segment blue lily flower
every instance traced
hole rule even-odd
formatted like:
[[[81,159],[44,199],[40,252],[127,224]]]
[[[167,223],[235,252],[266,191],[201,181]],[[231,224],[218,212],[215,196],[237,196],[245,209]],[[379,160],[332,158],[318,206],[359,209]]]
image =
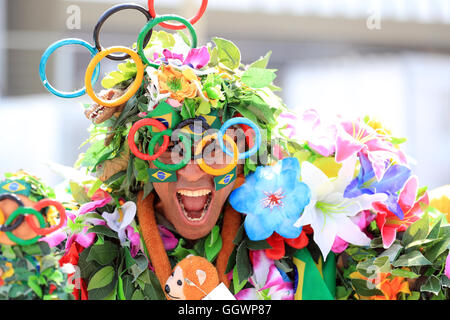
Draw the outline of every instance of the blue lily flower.
[[[389,167],[386,171],[382,179],[379,181],[375,178],[375,174],[371,164],[367,156],[362,153],[359,153],[361,168],[357,178],[354,179],[347,187],[344,192],[344,197],[349,198],[353,198],[365,194],[385,193],[389,196],[384,203],[389,209],[389,210],[397,215],[399,219],[404,219],[404,214],[398,203],[398,196],[397,192],[402,189],[407,180],[411,175],[411,169],[405,166],[396,164]]]
[[[234,190],[230,195],[229,202],[236,211],[246,214],[244,225],[247,234],[250,240],[255,241],[263,240],[269,237],[275,232],[284,237],[289,239],[298,237],[302,231],[302,227],[294,227],[294,223],[299,219],[304,207],[310,202],[310,189],[306,184],[300,181],[300,166],[297,158],[285,158],[273,166],[258,167],[255,172],[246,177],[246,182],[240,187]]]

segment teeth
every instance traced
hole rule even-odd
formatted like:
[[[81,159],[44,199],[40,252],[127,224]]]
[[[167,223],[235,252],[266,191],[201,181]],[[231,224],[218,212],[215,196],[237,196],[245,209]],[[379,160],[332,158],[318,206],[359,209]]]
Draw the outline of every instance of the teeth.
[[[182,189],[177,191],[179,192],[178,193],[185,196],[192,197],[198,197],[207,195],[211,193],[211,190],[206,189],[194,190],[194,191]]]
[[[185,209],[182,201],[181,200],[181,195],[189,196],[184,194],[187,193],[192,194],[197,193],[205,195],[209,194],[212,192],[209,190],[205,189],[203,190],[198,190],[194,191],[186,190],[179,190],[177,193],[177,198],[181,208],[181,210],[184,215],[188,220],[193,222],[200,221],[204,218],[208,210],[212,197],[210,194],[206,201],[206,202],[200,217],[196,218],[193,218],[189,216]]]

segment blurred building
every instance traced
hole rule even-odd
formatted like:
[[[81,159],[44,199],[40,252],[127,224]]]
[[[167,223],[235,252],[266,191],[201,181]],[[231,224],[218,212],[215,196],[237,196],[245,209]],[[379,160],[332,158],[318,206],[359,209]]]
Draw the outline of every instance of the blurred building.
[[[234,41],[241,50],[244,64],[251,62],[272,50],[270,67],[278,70],[277,84],[283,88],[281,95],[288,107],[299,111],[309,108],[315,108],[325,115],[335,113],[374,116],[385,122],[395,135],[409,137],[404,149],[419,163],[414,168],[422,183],[434,187],[450,182],[450,0],[209,0],[209,5],[205,15],[196,26],[200,44],[205,44],[214,35]],[[72,166],[79,152],[78,146],[87,138],[89,122],[82,114],[81,102],[90,100],[86,97],[70,100],[54,97],[43,88],[38,75],[38,66],[42,53],[52,42],[69,37],[81,38],[92,43],[92,32],[99,17],[110,6],[124,1],[102,0],[0,0],[0,121],[3,130],[0,136],[0,173],[24,168],[54,183],[59,179],[44,164],[50,161]],[[90,59],[83,47],[74,46],[58,50],[49,61],[47,72],[50,82],[60,89],[71,91],[82,86],[86,67]],[[139,12],[125,11],[111,17],[104,26],[101,36],[102,46],[121,45],[132,45],[146,20]],[[155,0],[158,14],[173,13],[189,17],[195,13],[201,0]],[[102,60],[102,75],[116,67],[116,62]],[[70,17],[79,9],[81,25],[75,27]],[[146,6],[146,0],[131,1]]]

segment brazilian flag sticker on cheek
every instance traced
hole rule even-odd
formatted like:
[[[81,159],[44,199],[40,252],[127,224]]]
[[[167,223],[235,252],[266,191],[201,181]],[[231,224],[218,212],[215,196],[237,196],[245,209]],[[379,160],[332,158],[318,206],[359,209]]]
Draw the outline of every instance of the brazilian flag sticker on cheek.
[[[29,184],[21,180],[15,180],[13,181],[9,180],[5,180],[7,181],[0,182],[0,194],[11,193],[24,195],[29,197],[31,188]]]
[[[235,168],[226,174],[224,175],[218,176],[214,178],[215,190],[219,190],[231,184],[236,178],[236,166]]]

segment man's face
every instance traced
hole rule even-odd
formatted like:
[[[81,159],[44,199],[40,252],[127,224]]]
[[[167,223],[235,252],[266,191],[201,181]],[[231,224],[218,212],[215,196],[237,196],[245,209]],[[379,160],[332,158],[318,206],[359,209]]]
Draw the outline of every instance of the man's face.
[[[157,205],[167,219],[172,223],[179,234],[185,238],[194,240],[205,236],[209,233],[216,223],[225,202],[233,189],[234,181],[225,187],[216,191],[214,183],[214,176],[207,173],[200,168],[193,159],[186,166],[176,172],[178,181],[174,182],[154,183],[155,190],[159,197],[160,201]],[[203,157],[206,163],[214,169],[222,168],[233,161],[231,157],[222,152],[220,147],[209,148],[207,146]],[[174,156],[174,151],[167,150],[159,159],[162,163],[176,163],[181,160],[181,156]],[[237,174],[242,170],[242,165],[238,165]],[[156,168],[152,162],[150,168]]]

